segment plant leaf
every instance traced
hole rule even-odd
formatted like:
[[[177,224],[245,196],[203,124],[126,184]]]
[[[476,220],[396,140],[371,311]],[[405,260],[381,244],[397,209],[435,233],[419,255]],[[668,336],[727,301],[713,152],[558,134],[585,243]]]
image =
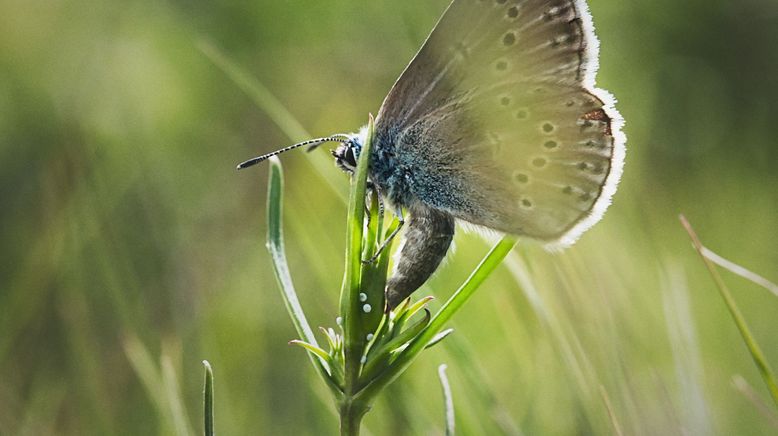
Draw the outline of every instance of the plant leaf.
[[[426,349],[430,348],[438,344],[452,333],[454,332],[454,328],[449,328],[439,333],[428,342],[425,348]]]
[[[345,387],[355,386],[358,378],[366,332],[363,331],[360,317],[362,309],[362,305],[359,299],[361,279],[366,189],[368,174],[369,159],[372,147],[373,130],[373,118],[371,114],[368,126],[367,138],[360,152],[359,161],[352,180],[352,187],[349,200],[346,259],[344,278],[341,290],[340,301],[340,312],[343,319],[345,366]]]
[[[270,253],[276,278],[286,307],[297,332],[304,341],[318,348],[319,347],[297,296],[290,273],[286,257],[283,236],[282,220],[283,200],[283,171],[280,161],[275,157],[271,157],[269,161],[270,170],[268,188],[268,220],[267,247]],[[309,354],[312,363],[317,371],[327,382],[329,387],[336,393],[341,390],[330,376],[330,371],[326,360]]]
[[[455,411],[453,401],[453,397],[449,381],[446,374],[447,364],[441,364],[438,368],[438,373],[443,393],[444,399],[445,421],[445,436],[454,436],[455,432]]]
[[[210,363],[205,359],[202,363],[203,363],[205,369],[204,392],[204,432],[205,436],[214,436],[214,397],[213,374]]]
[[[288,344],[297,345],[317,356],[326,362],[330,363],[330,357],[327,352],[320,348],[304,341],[298,340],[292,340]]]

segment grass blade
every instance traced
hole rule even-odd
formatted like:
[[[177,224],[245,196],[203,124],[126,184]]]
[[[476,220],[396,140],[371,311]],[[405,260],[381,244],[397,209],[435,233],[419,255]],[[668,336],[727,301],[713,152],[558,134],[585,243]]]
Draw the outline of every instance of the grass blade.
[[[214,397],[213,374],[212,368],[210,364],[206,359],[203,363],[205,369],[204,392],[204,436],[214,436]]]
[[[171,359],[163,353],[161,361],[161,368],[155,363],[150,352],[135,335],[126,337],[123,344],[126,355],[133,369],[140,380],[159,415],[162,425],[164,434],[172,434],[183,436],[192,434],[181,397],[180,390],[175,375],[175,371]]]
[[[778,405],[778,384],[775,376],[761,349],[751,333],[745,320],[734,300],[729,289],[724,282],[714,264],[705,254],[703,245],[686,218],[682,214],[679,219],[689,235],[695,248],[701,256],[715,283],[750,353],[777,407]]]
[[[194,433],[191,427],[187,412],[185,409],[181,392],[173,363],[169,355],[163,353],[161,357],[161,368],[162,380],[166,394],[167,406],[170,411],[174,428],[177,435],[182,436],[194,435]]]
[[[707,248],[703,246],[701,254],[711,261],[737,275],[758,285],[763,287],[778,297],[778,285],[755,273],[733,262],[726,259]]]
[[[268,190],[268,223],[267,246],[272,259],[275,275],[287,310],[300,337],[306,342],[320,349],[296,293],[290,273],[285,253],[285,248],[283,238],[282,217],[283,201],[283,173],[281,164],[277,157],[269,158],[270,168]],[[328,386],[335,391],[340,391],[329,375],[327,363],[319,357],[315,357],[311,354],[307,353],[316,370],[327,382]]]
[[[735,375],[732,380],[734,386],[754,407],[761,415],[767,419],[771,426],[778,430],[778,414],[771,409],[754,390],[743,377],[739,375]]]
[[[453,401],[453,397],[449,381],[446,374],[447,364],[441,364],[438,368],[438,373],[444,397],[445,411],[445,436],[454,436],[455,432],[455,411]]]
[[[621,431],[621,426],[617,418],[614,410],[606,390],[604,386],[600,385],[600,394],[608,414],[609,419],[612,426],[613,433],[618,436],[623,436],[624,434],[622,430]]]
[[[285,253],[282,225],[281,221],[283,204],[283,171],[280,161],[275,157],[270,159],[270,170],[268,188],[268,224],[267,245],[273,261],[274,270],[288,311],[298,332],[304,341],[318,347],[314,334],[308,322],[298,298],[291,277]]]

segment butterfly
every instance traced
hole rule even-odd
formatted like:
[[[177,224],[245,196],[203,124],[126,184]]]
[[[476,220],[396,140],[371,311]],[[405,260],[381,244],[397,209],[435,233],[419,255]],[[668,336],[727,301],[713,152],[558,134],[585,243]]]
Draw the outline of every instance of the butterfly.
[[[611,94],[595,87],[599,46],[585,0],[453,0],[409,65],[390,90],[376,117],[373,147],[369,161],[369,182],[393,206],[405,227],[401,245],[386,291],[387,306],[392,309],[413,293],[435,272],[451,245],[457,220],[492,230],[539,240],[551,249],[569,246],[601,218],[615,192],[622,172],[626,138],[622,132],[623,122]],[[311,149],[325,142],[341,143],[333,152],[338,167],[353,174],[366,137],[365,127],[357,133],[314,139],[242,163],[240,169],[280,153],[306,144]]]

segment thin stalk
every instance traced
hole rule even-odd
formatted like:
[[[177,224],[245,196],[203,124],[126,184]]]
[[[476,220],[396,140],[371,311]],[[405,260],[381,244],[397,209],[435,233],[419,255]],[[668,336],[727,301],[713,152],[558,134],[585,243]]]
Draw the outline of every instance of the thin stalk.
[[[438,373],[443,393],[444,400],[445,422],[445,436],[455,436],[455,412],[451,387],[446,373],[447,365],[442,363],[438,368]]]
[[[204,392],[204,436],[214,436],[214,407],[213,403],[214,398],[213,375],[212,369],[210,363],[204,359],[203,364],[205,369]]]
[[[341,403],[339,411],[341,419],[340,424],[340,432],[341,436],[357,436],[360,434],[361,422],[369,408],[361,403],[346,402]]]
[[[705,254],[705,249],[702,243],[685,217],[681,214],[680,219],[682,224],[689,235],[695,248],[702,258],[718,289],[750,353],[752,358],[760,373],[777,407],[778,405],[778,385],[774,373],[764,355],[760,347],[753,336],[729,289],[724,282],[714,264]]]

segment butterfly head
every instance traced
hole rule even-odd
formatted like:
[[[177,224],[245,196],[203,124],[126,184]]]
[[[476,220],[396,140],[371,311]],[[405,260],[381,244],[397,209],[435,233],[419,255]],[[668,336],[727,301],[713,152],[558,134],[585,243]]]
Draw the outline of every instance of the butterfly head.
[[[356,170],[359,157],[362,147],[366,140],[366,128],[362,128],[359,132],[353,134],[347,135],[348,140],[344,141],[335,149],[331,153],[335,159],[336,165],[342,170],[347,173],[353,174]]]

